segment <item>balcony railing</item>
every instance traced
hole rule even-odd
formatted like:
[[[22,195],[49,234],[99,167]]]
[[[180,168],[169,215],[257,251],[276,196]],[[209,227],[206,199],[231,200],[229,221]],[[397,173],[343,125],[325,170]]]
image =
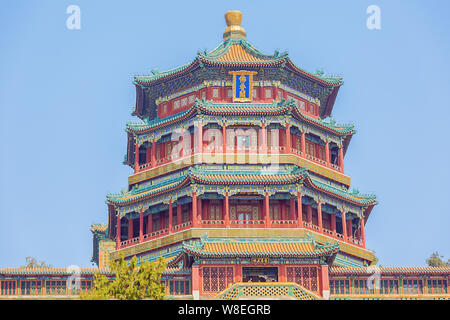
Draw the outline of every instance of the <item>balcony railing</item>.
[[[280,226],[288,226],[290,227],[297,224],[297,221],[295,220],[271,220],[271,224],[273,225]]]
[[[315,157],[311,155],[306,153],[305,156],[306,158],[322,165],[327,166],[327,162],[321,159]]]
[[[223,228],[227,227],[236,228],[261,228],[266,227],[266,220],[244,220],[234,219],[229,221],[229,225],[225,225],[225,220],[205,220],[199,220],[199,228]],[[355,238],[349,237],[345,240],[343,235],[334,231],[324,228],[320,229],[317,225],[303,221],[303,227],[343,241],[363,247],[363,241]],[[172,231],[170,232],[168,228],[157,230],[143,235],[143,242],[152,240],[169,235],[171,232],[177,232],[188,229],[192,227],[192,221],[187,221],[180,224],[172,225]],[[270,227],[275,228],[296,228],[299,221],[287,219],[283,220],[276,219],[278,220],[270,220]],[[134,237],[134,238],[126,240],[120,242],[120,248],[128,247],[140,243],[139,237]]]
[[[184,222],[180,224],[175,225],[172,227],[173,231],[180,231],[186,229],[193,224],[192,223],[191,221],[190,221],[186,221],[188,222]]]
[[[134,244],[139,242],[139,237],[134,237],[136,238],[130,238],[132,239],[125,240],[120,243],[121,247],[126,247]]]
[[[225,225],[225,221],[223,220],[201,220],[200,223],[202,225],[220,225],[224,226]]]
[[[230,225],[233,226],[238,226],[242,228],[256,228],[261,227],[265,225],[265,221],[263,220],[230,220]]]
[[[294,148],[291,148],[291,153],[307,159],[314,162],[339,172],[341,172],[341,167],[335,164],[327,163],[326,161],[306,153]],[[159,166],[188,156],[192,156],[193,154],[198,153],[198,148],[193,148],[189,150],[183,150],[178,153],[180,154],[167,156],[156,160],[155,162],[155,166]],[[254,147],[252,146],[243,148],[241,147],[227,146],[226,153],[245,154],[261,154],[261,152],[264,152],[262,147]],[[268,155],[273,154],[286,154],[286,146],[268,146],[266,151]],[[222,153],[223,149],[221,146],[217,147],[213,147],[205,146],[203,149],[203,153]],[[152,167],[152,161],[138,166],[138,172],[143,171],[148,169]]]

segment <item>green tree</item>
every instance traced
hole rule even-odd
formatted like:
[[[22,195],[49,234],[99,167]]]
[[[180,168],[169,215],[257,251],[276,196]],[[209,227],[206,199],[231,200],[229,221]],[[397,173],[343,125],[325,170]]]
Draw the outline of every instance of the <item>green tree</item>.
[[[32,257],[26,257],[26,263],[28,263],[24,266],[20,266],[23,268],[31,268],[48,267],[52,267],[51,265],[47,265],[44,261],[42,261],[39,263],[36,258]]]
[[[426,259],[426,263],[429,265],[427,266],[436,267],[450,266],[450,259],[446,260],[448,261],[446,262],[441,258],[445,258],[443,256],[439,255],[440,254],[436,251],[429,257],[431,258]]]
[[[168,265],[161,259],[156,262],[150,262],[146,261],[138,266],[136,256],[133,257],[131,261],[126,261],[122,255],[119,259],[110,262],[110,271],[114,274],[114,278],[110,280],[104,275],[97,273],[94,276],[94,286],[90,292],[81,294],[80,298],[84,300],[105,300],[109,299],[128,300],[140,300],[144,299],[161,300],[165,298],[165,286],[161,282],[161,275]]]

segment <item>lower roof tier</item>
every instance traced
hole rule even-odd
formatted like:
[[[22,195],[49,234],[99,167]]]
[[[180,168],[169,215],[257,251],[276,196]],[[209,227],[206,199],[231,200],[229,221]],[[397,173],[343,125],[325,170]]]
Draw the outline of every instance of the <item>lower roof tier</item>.
[[[180,170],[172,175],[155,179],[118,194],[108,194],[107,203],[113,206],[116,212],[121,216],[134,211],[160,203],[174,202],[179,198],[192,195],[192,192],[196,192],[198,196],[208,193],[217,193],[224,196],[226,192],[230,196],[242,193],[249,193],[263,195],[269,194],[269,196],[282,193],[289,194],[295,197],[299,193],[327,202],[339,208],[346,208],[358,214],[369,213],[373,206],[377,203],[375,195],[361,194],[357,191],[349,191],[345,188],[340,188],[335,184],[314,176],[305,169],[293,166],[220,166],[195,165],[184,170]]]

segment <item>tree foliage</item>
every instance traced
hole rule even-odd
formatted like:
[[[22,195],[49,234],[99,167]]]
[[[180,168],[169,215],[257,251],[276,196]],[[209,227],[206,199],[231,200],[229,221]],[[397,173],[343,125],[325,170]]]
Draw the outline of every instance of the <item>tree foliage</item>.
[[[446,263],[443,259],[445,257],[441,256],[436,250],[430,257],[431,258],[426,259],[426,263],[429,265],[427,266],[436,267],[450,266],[450,259],[448,259]]]
[[[94,286],[90,292],[81,294],[80,298],[84,300],[106,300],[110,299],[127,300],[140,300],[145,299],[160,300],[164,299],[165,293],[165,286],[161,282],[161,276],[167,265],[162,259],[156,262],[150,262],[146,261],[138,266],[136,256],[133,257],[131,261],[126,261],[123,256],[115,261],[111,261],[109,266],[111,271],[114,275],[114,279],[110,280],[104,275],[97,273],[94,276]]]
[[[42,261],[39,263],[36,258],[32,257],[26,257],[26,265],[21,267],[26,268],[37,268],[48,267],[52,267],[51,265],[47,265],[44,261]]]

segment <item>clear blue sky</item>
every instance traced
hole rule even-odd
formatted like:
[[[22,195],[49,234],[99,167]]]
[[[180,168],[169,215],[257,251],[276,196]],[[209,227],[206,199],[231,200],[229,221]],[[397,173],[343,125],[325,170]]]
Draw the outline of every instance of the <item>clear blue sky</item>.
[[[224,12],[231,9],[241,9],[248,40],[265,53],[288,50],[291,58],[298,65],[312,72],[321,67],[326,73],[343,75],[345,81],[336,101],[332,117],[339,122],[353,122],[357,130],[346,155],[345,170],[352,178],[352,187],[377,194],[379,203],[372,212],[366,227],[367,247],[375,251],[383,266],[420,266],[431,253],[436,250],[450,259],[450,138],[449,133],[450,105],[450,25],[448,1],[247,1],[123,1],[10,1],[2,1],[0,17],[0,267],[22,265],[28,255],[62,268],[72,264],[89,267],[92,252],[91,223],[106,222],[105,194],[125,188],[131,169],[122,164],[126,148],[125,123],[133,119],[130,115],[136,97],[132,79],[134,74],[147,74],[156,67],[161,71],[192,61],[199,49],[213,49],[221,40],[225,25]],[[68,30],[66,9],[71,3],[81,7],[81,30]],[[366,9],[371,3],[381,7],[381,30],[368,30]]]

